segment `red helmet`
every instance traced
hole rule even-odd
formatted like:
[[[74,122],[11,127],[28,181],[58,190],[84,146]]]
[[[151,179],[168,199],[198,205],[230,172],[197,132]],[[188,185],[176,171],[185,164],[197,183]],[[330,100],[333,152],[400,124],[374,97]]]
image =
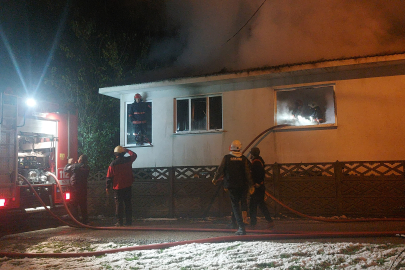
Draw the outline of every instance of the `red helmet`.
[[[138,92],[136,95],[135,93],[134,99],[138,99],[137,98],[141,99],[142,97]]]

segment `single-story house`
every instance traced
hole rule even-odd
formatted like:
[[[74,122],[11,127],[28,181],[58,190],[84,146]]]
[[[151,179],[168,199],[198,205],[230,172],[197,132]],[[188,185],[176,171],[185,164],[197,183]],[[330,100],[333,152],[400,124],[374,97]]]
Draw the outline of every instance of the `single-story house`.
[[[258,135],[268,128],[277,125],[288,125],[270,133],[259,142],[258,146],[266,163],[308,163],[315,162],[405,160],[405,54],[386,55],[324,61],[247,70],[235,72],[103,88],[98,93],[120,99],[120,140],[122,145],[133,150],[139,155],[133,166],[140,168],[149,167],[194,166],[219,165],[222,158],[229,150],[230,143],[234,140],[240,140],[245,147]],[[149,109],[147,113],[147,136],[150,142],[142,145],[135,145],[132,124],[128,118],[128,112],[136,93],[141,94]]]

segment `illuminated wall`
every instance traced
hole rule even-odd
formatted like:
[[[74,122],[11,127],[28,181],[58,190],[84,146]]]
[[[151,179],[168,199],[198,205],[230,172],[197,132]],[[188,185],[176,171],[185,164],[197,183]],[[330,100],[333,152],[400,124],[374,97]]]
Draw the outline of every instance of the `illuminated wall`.
[[[217,165],[228,151],[230,142],[238,138],[245,146],[262,131],[278,123],[277,113],[280,99],[287,99],[277,94],[286,89],[310,89],[325,85],[332,87],[334,94],[333,113],[333,121],[320,124],[293,126],[269,135],[259,144],[264,158],[268,163],[311,162],[399,160],[405,159],[405,125],[403,125],[405,116],[405,56],[401,55],[396,59],[377,58],[347,61],[338,61],[289,67],[283,70],[256,72],[197,78],[198,83],[193,79],[186,79],[161,83],[159,87],[153,88],[140,85],[129,86],[105,89],[103,94],[121,91],[121,137],[124,144],[125,133],[124,110],[125,104],[133,99],[134,93],[144,90],[143,94],[153,103],[153,147],[132,147],[139,157],[134,166],[142,167]],[[223,131],[194,134],[174,134],[174,102],[175,98],[212,94],[221,94],[223,105]]]

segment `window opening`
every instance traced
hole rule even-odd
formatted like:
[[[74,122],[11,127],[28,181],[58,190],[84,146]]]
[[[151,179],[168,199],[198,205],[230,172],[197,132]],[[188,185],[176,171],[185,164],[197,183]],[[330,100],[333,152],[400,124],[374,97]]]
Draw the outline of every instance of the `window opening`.
[[[126,105],[126,119],[127,117],[126,126],[126,145],[130,145],[145,146],[151,145],[152,141],[152,102],[142,101],[138,105],[139,108],[130,110],[131,108],[136,101],[132,102],[128,102]],[[136,117],[131,117],[131,112]]]
[[[334,85],[323,85],[319,86],[313,86],[276,90],[276,120],[277,124],[287,124],[297,126],[331,125],[336,123],[336,111],[335,104]]]
[[[222,96],[211,96],[207,97],[186,98],[176,99],[176,132],[190,132],[199,131],[218,130],[222,129]]]

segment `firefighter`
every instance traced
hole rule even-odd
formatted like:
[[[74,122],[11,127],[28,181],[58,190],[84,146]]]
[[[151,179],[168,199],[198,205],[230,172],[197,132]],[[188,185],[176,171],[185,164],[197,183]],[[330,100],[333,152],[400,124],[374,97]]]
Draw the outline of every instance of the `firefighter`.
[[[238,229],[235,234],[238,235],[245,235],[246,233],[241,210],[241,202],[244,195],[252,184],[252,180],[250,172],[250,165],[249,161],[241,152],[242,145],[240,141],[234,140],[230,146],[230,153],[224,156],[221,163],[216,172],[212,181],[215,186],[222,177],[224,181],[224,188],[229,191],[232,208],[238,227]]]
[[[294,106],[291,113],[292,113],[293,117],[296,119],[299,117],[297,116],[302,116],[303,110],[303,101],[298,99],[294,102]]]
[[[257,208],[259,207],[264,216],[268,223],[267,225],[268,229],[274,228],[274,224],[269,211],[266,205],[264,200],[265,192],[264,179],[265,181],[265,172],[264,167],[265,163],[263,159],[260,155],[260,149],[254,146],[251,150],[251,169],[252,177],[255,189],[253,194],[251,194],[250,199],[249,209],[250,213],[250,224],[253,228],[257,223]]]
[[[73,216],[78,220],[79,207],[82,219],[80,221],[84,224],[88,224],[87,198],[87,180],[90,170],[88,163],[88,159],[87,155],[81,155],[79,158],[77,163],[73,163],[73,158],[68,158],[68,164],[64,167],[64,171],[70,175],[70,185],[71,197],[70,204]]]
[[[243,223],[246,225],[248,225],[248,211],[247,213],[248,207],[247,199],[249,190],[248,192],[247,186],[245,190],[242,194],[243,195],[241,199],[241,207]],[[234,229],[238,228],[237,225],[236,219],[234,214],[232,210],[231,215],[231,223],[226,227]]]
[[[325,114],[324,112],[318,104],[314,102],[310,103],[309,102],[308,106],[310,109],[310,114],[309,112],[310,120],[312,121],[318,123],[316,124],[324,123],[325,121]]]
[[[146,113],[147,107],[148,107],[146,103],[142,101],[142,97],[138,92],[134,97],[134,101],[130,108],[129,117],[133,125],[135,136],[135,141],[137,145],[143,145],[146,140],[147,142],[146,135]]]
[[[125,209],[126,226],[132,226],[132,184],[134,180],[132,169],[132,163],[137,159],[137,154],[132,151],[121,146],[117,146],[114,150],[114,154],[116,158],[114,161],[112,161],[108,168],[106,182],[106,191],[108,196],[110,187],[112,187],[114,192],[115,206],[116,206],[115,213],[117,220],[116,227],[123,226],[124,210]],[[130,156],[124,156],[127,152]]]

